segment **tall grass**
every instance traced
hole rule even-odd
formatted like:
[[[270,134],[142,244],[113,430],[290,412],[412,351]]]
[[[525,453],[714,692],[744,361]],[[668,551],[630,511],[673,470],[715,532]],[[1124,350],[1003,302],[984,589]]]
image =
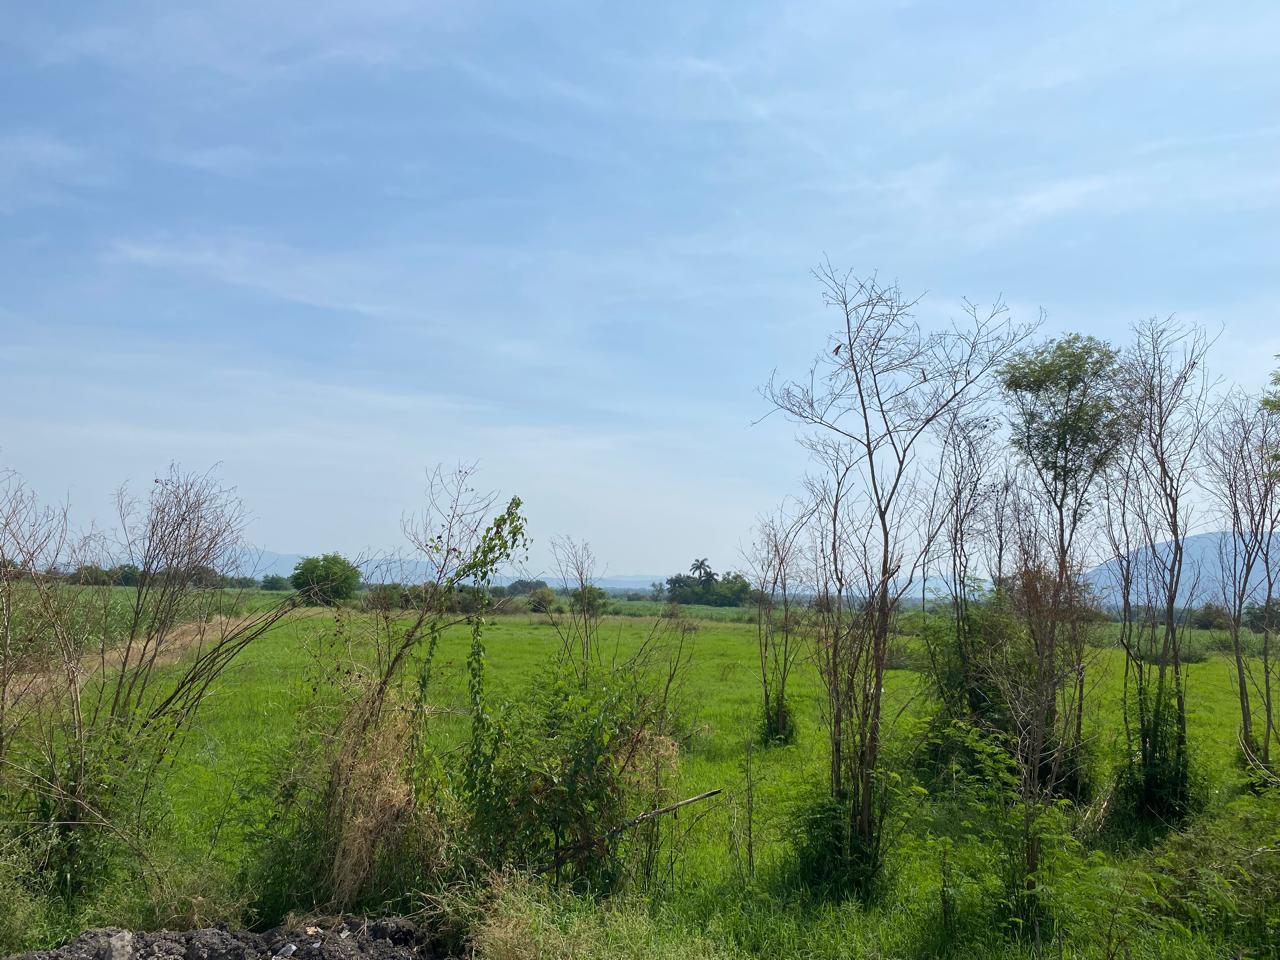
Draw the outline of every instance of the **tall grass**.
[[[1000,885],[991,865],[992,848],[977,835],[947,847],[930,800],[910,795],[902,841],[894,847],[887,892],[874,906],[819,898],[791,881],[797,809],[823,780],[820,682],[811,662],[800,660],[789,692],[798,725],[794,744],[764,749],[756,741],[759,701],[754,630],[749,624],[699,618],[693,634],[678,736],[681,757],[670,795],[688,796],[719,787],[724,793],[675,817],[661,864],[664,880],[643,897],[625,889],[612,899],[554,890],[544,881],[502,881],[488,893],[467,894],[467,943],[482,957],[565,956],[1031,957],[1036,948],[999,919]],[[69,911],[51,909],[19,864],[0,859],[0,894],[13,904],[5,949],[53,943],[87,924],[261,923],[306,900],[262,860],[261,834],[276,829],[280,785],[307,771],[312,755],[294,750],[317,708],[317,663],[348,669],[374,665],[374,651],[355,642],[340,620],[367,614],[307,611],[277,625],[242,656],[205,703],[200,722],[163,779],[163,824],[147,853],[157,871],[173,878],[166,891],[115,885]],[[1207,780],[1208,808],[1159,848],[1083,848],[1067,857],[1052,892],[1058,904],[1064,956],[1107,956],[1108,945],[1131,957],[1228,956],[1227,950],[1251,946],[1257,956],[1277,956],[1270,937],[1277,913],[1261,895],[1280,873],[1273,854],[1239,852],[1279,846],[1256,826],[1280,822],[1274,803],[1249,798],[1244,773],[1234,764],[1234,695],[1229,661],[1213,653],[1187,668],[1189,736]],[[525,702],[562,643],[542,616],[497,616],[485,626],[486,681],[493,698]],[[468,631],[454,628],[441,635],[433,669],[432,744],[438,753],[462,749],[469,738]],[[1123,760],[1119,735],[1122,654],[1103,648],[1093,669],[1098,707],[1085,724],[1106,782]],[[903,739],[932,712],[921,674],[895,668],[885,681],[889,710]],[[641,617],[604,617],[598,630],[601,661],[621,663],[645,642],[650,627]],[[278,868],[306,861],[302,846],[280,843]],[[753,871],[744,855],[749,830]],[[1253,871],[1243,884],[1239,863]]]

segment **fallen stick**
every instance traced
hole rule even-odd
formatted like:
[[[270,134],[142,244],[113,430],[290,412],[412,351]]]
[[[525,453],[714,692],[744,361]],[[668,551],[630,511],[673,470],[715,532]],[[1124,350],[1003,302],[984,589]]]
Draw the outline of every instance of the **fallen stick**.
[[[604,834],[559,850],[554,860],[549,864],[535,871],[538,874],[544,874],[558,869],[563,865],[565,857],[575,852],[613,839],[625,831],[690,805],[715,796],[722,792],[724,788],[717,788],[641,814],[613,828]]]

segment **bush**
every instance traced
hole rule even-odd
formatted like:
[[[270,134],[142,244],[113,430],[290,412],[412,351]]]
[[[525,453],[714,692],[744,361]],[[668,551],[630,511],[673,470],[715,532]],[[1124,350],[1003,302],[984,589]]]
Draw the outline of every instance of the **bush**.
[[[505,595],[509,597],[515,597],[528,595],[542,589],[549,589],[549,585],[544,580],[538,579],[516,579],[506,586]]]
[[[558,604],[557,594],[550,588],[545,586],[533,589],[528,595],[528,604],[531,611],[538,613],[549,613],[554,611]]]
[[[364,606],[366,610],[386,613],[406,609],[411,605],[412,599],[409,592],[400,584],[394,583],[372,585],[364,594]]]
[[[329,606],[341,605],[353,599],[361,581],[361,570],[337,553],[330,553],[319,557],[306,557],[297,564],[290,579],[291,584],[311,602]]]
[[[291,580],[287,577],[275,574],[262,576],[261,584],[261,588],[266,591],[286,591],[292,588]]]
[[[1207,602],[1193,613],[1190,619],[1191,625],[1197,629],[1210,630],[1230,630],[1232,626],[1231,616],[1223,605],[1211,602]]]
[[[666,701],[655,695],[627,663],[614,670],[579,671],[563,659],[544,672],[521,702],[503,704],[472,745],[464,786],[472,844],[478,858],[495,869],[512,867],[544,874],[562,882],[599,891],[613,888],[621,878],[624,823],[637,811],[640,788],[669,781],[679,748],[663,731],[670,727]]]
[[[1142,730],[1146,741],[1145,756],[1135,751],[1119,770],[1106,826],[1111,834],[1137,838],[1141,843],[1163,834],[1203,807],[1207,786],[1192,764],[1187,745],[1183,742],[1174,705],[1164,700],[1160,710],[1153,708]]]

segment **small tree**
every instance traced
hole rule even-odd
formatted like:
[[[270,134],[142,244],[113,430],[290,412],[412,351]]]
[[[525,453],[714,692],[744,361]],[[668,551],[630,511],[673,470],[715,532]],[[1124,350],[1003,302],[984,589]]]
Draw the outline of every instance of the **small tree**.
[[[1030,532],[1046,540],[1054,581],[1045,603],[1031,607],[1046,619],[1030,625],[1039,649],[1045,649],[1052,660],[1057,644],[1069,645],[1075,661],[1075,728],[1062,731],[1069,747],[1080,746],[1085,690],[1084,635],[1077,630],[1079,595],[1073,584],[1086,560],[1079,555],[1076,537],[1091,510],[1096,483],[1118,451],[1124,435],[1124,423],[1117,394],[1118,352],[1098,339],[1072,334],[1021,354],[1002,369],[1000,378],[1004,393],[1014,410],[1012,443],[1030,473],[1029,506],[1043,515]]]
[[[1255,664],[1246,654],[1242,634],[1251,604],[1271,605],[1280,580],[1280,474],[1273,459],[1280,448],[1280,417],[1256,397],[1236,390],[1219,406],[1205,444],[1206,475],[1224,532],[1219,541],[1218,585],[1221,604],[1206,604],[1193,620],[1194,626],[1202,626],[1210,607],[1214,608],[1213,627],[1230,631],[1241,717],[1241,745],[1247,759],[1269,766],[1272,734],[1274,730],[1270,638],[1274,628],[1257,618],[1262,633],[1261,676],[1253,676]],[[1262,707],[1264,732],[1257,738],[1254,727],[1255,705]]]
[[[261,583],[262,589],[266,591],[286,591],[292,588],[291,578],[281,575],[273,574],[263,576]]]
[[[290,580],[293,587],[305,596],[307,600],[327,606],[338,606],[353,599],[361,581],[360,569],[337,553],[329,553],[321,556],[304,558],[296,565]]]
[[[883,681],[902,598],[922,576],[943,523],[929,438],[1009,356],[1030,331],[1009,324],[999,303],[986,314],[967,304],[969,322],[941,332],[924,332],[911,316],[914,304],[895,286],[857,279],[824,263],[817,272],[825,303],[837,313],[836,327],[805,378],[789,382],[771,381],[764,396],[787,417],[805,428],[803,440],[819,465],[820,475],[810,481],[817,530],[812,561],[817,599],[814,631],[817,660],[825,688],[832,814],[839,812],[826,845],[831,867],[827,882],[851,885],[866,895],[878,883],[885,858],[883,830],[891,802],[891,780],[884,769]]]
[[[759,522],[751,556],[757,612],[756,620],[762,700],[761,738],[767,743],[787,743],[795,737],[795,727],[787,695],[787,685],[807,628],[807,607],[801,596],[808,583],[802,567],[805,535],[810,533],[811,512],[805,509],[789,512],[784,506],[776,515],[764,518]]]
[[[1210,343],[1201,329],[1153,319],[1135,327],[1135,341],[1123,360],[1124,397],[1131,427],[1125,452],[1113,462],[1105,493],[1108,538],[1122,610],[1120,642],[1126,652],[1124,725],[1130,752],[1120,776],[1119,797],[1138,822],[1161,829],[1182,819],[1195,803],[1188,746],[1183,651],[1187,622],[1181,599],[1194,591],[1194,569],[1187,569],[1185,543],[1193,521],[1193,493],[1206,426],[1209,385],[1202,367]]]
[[[557,605],[557,596],[554,590],[545,585],[533,589],[528,594],[528,601],[529,609],[538,613],[552,613]]]

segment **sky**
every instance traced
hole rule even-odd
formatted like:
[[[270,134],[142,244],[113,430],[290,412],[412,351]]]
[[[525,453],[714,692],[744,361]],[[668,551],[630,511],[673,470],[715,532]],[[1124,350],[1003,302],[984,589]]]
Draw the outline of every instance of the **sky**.
[[[773,370],[802,376],[832,325],[810,271],[821,258],[926,295],[916,313],[926,327],[958,318],[963,300],[1005,300],[1018,320],[1046,311],[1045,335],[1077,330],[1122,342],[1132,321],[1175,313],[1216,333],[1215,372],[1258,389],[1280,353],[1280,4],[1148,3],[443,3],[430,0],[0,3],[0,459],[49,500],[68,500],[82,523],[105,520],[112,492],[124,481],[141,490],[171,462],[219,471],[251,511],[250,540],[271,551],[371,553],[400,545],[400,519],[420,507],[428,467],[478,461],[482,485],[525,499],[537,571],[554,535],[588,540],[608,575],[673,573],[705,555],[717,570],[738,566],[755,518],[800,486],[806,456],[758,392]]]

